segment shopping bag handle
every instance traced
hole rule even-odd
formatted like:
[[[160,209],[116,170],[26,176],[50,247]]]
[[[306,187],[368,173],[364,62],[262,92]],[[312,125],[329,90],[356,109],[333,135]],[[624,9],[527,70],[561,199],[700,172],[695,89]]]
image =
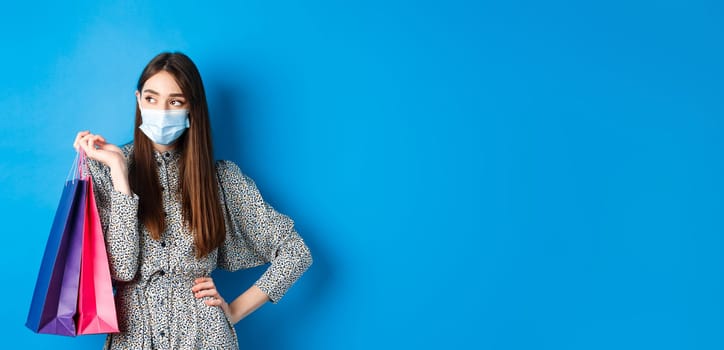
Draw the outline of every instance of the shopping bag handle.
[[[84,179],[89,176],[89,172],[87,164],[87,157],[85,153],[81,148],[76,153],[75,157],[70,170],[66,178],[66,182],[74,182],[80,179]]]

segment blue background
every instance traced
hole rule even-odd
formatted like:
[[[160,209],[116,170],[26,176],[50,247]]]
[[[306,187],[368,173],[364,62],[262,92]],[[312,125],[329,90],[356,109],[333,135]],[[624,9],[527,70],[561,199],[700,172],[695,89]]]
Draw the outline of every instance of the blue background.
[[[135,83],[144,65],[161,50],[182,50],[196,62],[203,76],[212,115],[217,157],[236,161],[256,182],[268,202],[293,218],[314,255],[314,265],[277,305],[267,304],[236,326],[242,348],[271,349],[415,348],[570,349],[724,349],[723,158],[724,9],[715,1],[508,1],[504,2],[428,1],[244,1],[224,3],[120,1],[6,4],[0,9],[1,65],[0,210],[3,216],[2,335],[29,348],[100,349],[103,336],[68,338],[35,334],[23,327],[51,221],[73,156],[72,141],[78,130],[89,129],[118,144],[132,138]],[[227,300],[244,291],[263,272],[263,268],[215,275]]]

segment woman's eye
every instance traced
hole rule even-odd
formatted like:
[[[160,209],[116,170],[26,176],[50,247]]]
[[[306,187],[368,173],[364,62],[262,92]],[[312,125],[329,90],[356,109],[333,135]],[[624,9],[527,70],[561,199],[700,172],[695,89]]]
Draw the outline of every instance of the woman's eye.
[[[177,100],[172,100],[171,103],[171,105],[176,106],[181,106],[185,103],[183,101]]]
[[[152,97],[148,96],[145,98],[147,102],[151,103],[155,103],[156,101],[156,99]]]

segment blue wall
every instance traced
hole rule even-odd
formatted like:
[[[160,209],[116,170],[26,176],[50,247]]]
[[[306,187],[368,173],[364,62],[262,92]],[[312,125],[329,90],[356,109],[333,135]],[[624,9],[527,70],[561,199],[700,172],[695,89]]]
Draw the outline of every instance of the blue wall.
[[[217,157],[235,160],[256,181],[267,201],[293,218],[312,251],[316,262],[277,306],[268,304],[237,325],[242,348],[269,349],[419,348],[566,349],[720,349],[724,347],[724,294],[723,185],[724,8],[713,1],[500,2],[430,1],[256,1],[206,2],[89,1],[70,4],[7,4],[0,10],[1,64],[0,210],[3,214],[5,250],[0,256],[4,270],[2,334],[31,348],[99,349],[102,336],[71,338],[37,335],[23,327],[45,242],[64,179],[74,155],[71,144],[77,130],[89,129],[118,144],[131,140],[135,83],[145,63],[160,50],[182,50],[195,60],[205,81],[213,120]],[[264,271],[260,269],[215,275],[227,299],[245,290]]]

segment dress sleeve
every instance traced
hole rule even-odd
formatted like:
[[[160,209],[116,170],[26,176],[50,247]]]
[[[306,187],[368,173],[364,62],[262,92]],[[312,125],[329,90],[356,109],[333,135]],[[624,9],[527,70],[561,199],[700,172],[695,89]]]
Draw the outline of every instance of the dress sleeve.
[[[237,165],[229,161],[219,161],[217,165],[223,200],[227,217],[227,231],[225,244],[219,249],[218,267],[231,271],[252,267],[268,263],[272,263],[263,274],[254,284],[259,287],[275,305],[286,292],[312,264],[312,257],[309,249],[294,227],[294,223],[291,218],[278,212],[263,199],[253,180],[241,172]]]
[[[113,186],[109,168],[100,162],[88,159],[87,163],[93,182],[93,189],[105,239],[109,261],[111,275],[114,279],[122,281],[129,281],[134,278],[138,268],[139,244],[138,219],[137,214],[139,199],[136,194],[129,195],[116,191]]]

